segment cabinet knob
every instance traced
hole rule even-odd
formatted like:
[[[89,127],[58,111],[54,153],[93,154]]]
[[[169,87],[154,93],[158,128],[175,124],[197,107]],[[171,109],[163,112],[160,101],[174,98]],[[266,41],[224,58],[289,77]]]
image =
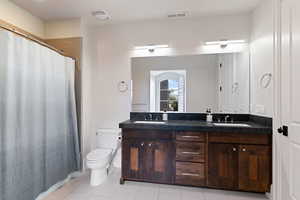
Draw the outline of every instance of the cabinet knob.
[[[144,146],[144,143],[141,143],[141,146]]]
[[[242,151],[245,152],[246,152],[246,148],[242,148]]]
[[[235,148],[231,149],[235,152],[238,150]]]
[[[152,143],[149,143],[149,147],[153,146],[152,145]]]

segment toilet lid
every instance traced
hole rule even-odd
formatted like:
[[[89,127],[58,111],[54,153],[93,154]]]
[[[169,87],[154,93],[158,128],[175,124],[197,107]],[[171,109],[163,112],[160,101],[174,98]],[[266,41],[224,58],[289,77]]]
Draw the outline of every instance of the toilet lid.
[[[87,155],[87,160],[92,161],[99,160],[103,159],[107,157],[111,154],[112,150],[110,149],[97,149],[91,152]]]

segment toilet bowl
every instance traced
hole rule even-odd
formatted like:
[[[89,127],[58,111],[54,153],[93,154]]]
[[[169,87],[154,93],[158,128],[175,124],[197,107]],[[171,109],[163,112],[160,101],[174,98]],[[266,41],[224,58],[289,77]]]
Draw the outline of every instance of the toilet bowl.
[[[108,170],[111,164],[114,155],[115,155],[118,150],[118,143],[119,133],[121,133],[117,130],[104,129],[106,130],[98,130],[97,133],[97,145],[96,149],[92,151],[87,155],[86,160],[86,165],[88,169],[90,169],[91,173],[90,178],[90,185],[93,186],[97,186],[104,182],[106,179],[108,175]]]
[[[87,157],[86,161],[87,167],[88,168],[91,170],[91,175],[90,184],[93,186],[97,186],[104,182],[107,176],[107,168],[109,164],[110,160],[112,156],[112,149],[96,149],[88,154]]]

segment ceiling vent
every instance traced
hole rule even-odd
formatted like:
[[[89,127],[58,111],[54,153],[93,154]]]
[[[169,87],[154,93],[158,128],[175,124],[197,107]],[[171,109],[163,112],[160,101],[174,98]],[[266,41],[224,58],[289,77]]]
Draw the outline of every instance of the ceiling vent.
[[[169,18],[182,18],[187,16],[187,12],[177,12],[175,13],[171,13],[166,16]]]
[[[100,11],[96,11],[92,12],[92,16],[93,16],[98,19],[103,20],[109,20],[110,18],[111,17],[107,14],[108,13],[102,10],[98,10]]]

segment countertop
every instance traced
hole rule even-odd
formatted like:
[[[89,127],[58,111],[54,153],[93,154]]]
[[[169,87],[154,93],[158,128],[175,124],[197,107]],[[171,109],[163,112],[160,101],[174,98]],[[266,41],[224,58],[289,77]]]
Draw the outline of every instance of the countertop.
[[[212,123],[209,123],[205,121],[199,121],[177,120],[170,120],[165,122],[167,123],[163,124],[138,124],[133,122],[136,122],[132,120],[128,120],[119,124],[119,128],[126,129],[149,129],[177,131],[189,131],[212,132],[219,132],[242,133],[251,133],[268,134],[272,134],[272,127],[267,126],[259,124],[254,122],[236,121],[233,123],[238,123],[247,124],[251,126],[249,127],[233,127],[221,126],[217,126]],[[218,122],[213,122],[216,123]]]

